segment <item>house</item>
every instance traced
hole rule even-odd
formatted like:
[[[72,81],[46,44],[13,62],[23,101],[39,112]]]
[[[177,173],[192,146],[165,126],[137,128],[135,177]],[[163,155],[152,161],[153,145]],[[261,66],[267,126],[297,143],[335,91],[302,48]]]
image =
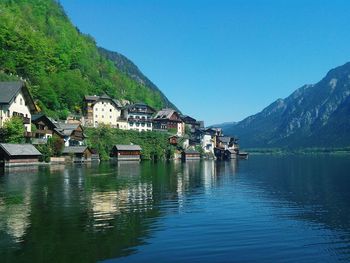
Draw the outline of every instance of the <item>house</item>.
[[[225,156],[224,158],[228,160],[231,159],[236,159],[237,157],[237,151],[234,149],[229,149],[225,150]]]
[[[201,146],[204,151],[204,152],[209,153],[214,153],[214,146],[215,148],[213,136],[209,134],[205,133],[201,136]]]
[[[10,82],[0,82],[0,129],[6,121],[12,117],[16,116],[22,118],[25,129],[27,132],[31,132],[31,114],[37,111],[35,104],[31,96],[26,83],[21,81],[14,81]]]
[[[65,146],[83,146],[86,136],[83,131],[83,128],[81,124],[73,124],[58,122],[55,123],[56,127],[54,130],[61,138],[63,138]]]
[[[60,133],[56,132],[57,127],[52,119],[43,114],[35,114],[33,115],[32,116],[32,123],[35,125],[36,129],[35,131],[32,131],[31,135],[32,144],[45,144],[50,137],[51,139],[55,133],[57,135],[63,139],[63,138]]]
[[[115,145],[112,149],[112,151],[111,156],[116,158],[118,160],[126,160],[131,161],[129,160],[136,161],[140,161],[141,153],[142,148],[138,145]]]
[[[91,149],[89,147],[85,146],[67,146],[63,149],[62,154],[62,156],[65,156],[67,161],[68,160],[74,162],[78,162],[82,163],[83,162],[87,162],[91,161],[92,153]]]
[[[31,144],[11,144],[4,143],[0,144],[0,164],[2,164],[8,167],[10,166],[23,165],[35,164],[39,163],[39,158],[40,158],[42,154]]]
[[[127,116],[124,115],[127,120],[128,124],[128,129],[130,130],[145,131],[152,131],[152,117],[155,112],[155,110],[151,107],[143,103],[137,103],[126,106],[124,111],[126,115]]]
[[[113,99],[107,95],[98,96],[94,95],[95,96],[85,96],[85,111],[84,126],[97,127],[101,124],[105,124],[115,128],[122,124],[126,124],[126,121],[122,119],[122,107],[121,103],[117,100]],[[121,123],[118,122],[121,121]]]
[[[154,130],[163,131],[173,131],[179,136],[183,136],[185,133],[185,123],[182,121],[178,112],[172,109],[161,109],[163,110],[158,111],[154,118],[153,119],[153,128]]]
[[[185,160],[200,160],[201,156],[199,152],[195,150],[189,149],[182,151],[182,159]]]

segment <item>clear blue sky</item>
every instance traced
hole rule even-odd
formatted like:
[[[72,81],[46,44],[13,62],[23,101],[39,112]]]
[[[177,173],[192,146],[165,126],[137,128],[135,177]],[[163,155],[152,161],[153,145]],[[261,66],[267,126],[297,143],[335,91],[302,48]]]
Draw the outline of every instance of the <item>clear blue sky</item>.
[[[267,0],[263,1],[175,0],[60,0],[72,21],[82,32],[92,35],[100,46],[122,53],[132,60],[183,112],[196,118],[205,120],[206,124],[213,124],[228,121],[238,121],[259,111],[278,98],[283,98],[304,84],[314,83],[321,79],[329,69],[350,61],[350,1],[307,1],[277,1]]]

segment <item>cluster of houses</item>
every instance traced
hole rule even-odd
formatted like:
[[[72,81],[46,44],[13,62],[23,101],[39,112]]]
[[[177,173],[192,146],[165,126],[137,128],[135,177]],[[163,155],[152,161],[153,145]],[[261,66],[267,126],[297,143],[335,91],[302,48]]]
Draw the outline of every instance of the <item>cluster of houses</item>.
[[[169,132],[169,143],[177,147],[179,157],[186,159],[199,159],[203,153],[210,157],[220,159],[230,159],[235,158],[239,152],[238,142],[235,138],[223,136],[221,128],[204,128],[204,122],[195,120],[189,116],[185,116],[173,109],[168,108],[157,111],[144,103],[130,103],[125,100],[120,100],[113,99],[107,95],[97,96],[84,96],[85,108],[82,116],[70,116],[66,121],[58,121],[39,113],[33,99],[28,90],[26,83],[21,81],[14,82],[0,82],[0,129],[7,120],[15,116],[20,117],[25,128],[25,136],[29,144],[0,144],[0,162],[7,164],[16,163],[30,163],[37,162],[41,154],[34,146],[47,143],[48,139],[54,136],[60,139],[64,147],[62,154],[65,159],[69,158],[73,161],[86,161],[98,159],[98,153],[88,148],[85,143],[84,127],[97,127],[103,124],[117,129],[128,130],[135,130],[141,132],[154,131]],[[140,146],[134,145],[114,145],[111,155],[120,160],[140,160],[141,150]],[[52,158],[52,160],[63,161],[59,158]],[[200,147],[201,153],[194,149]]]

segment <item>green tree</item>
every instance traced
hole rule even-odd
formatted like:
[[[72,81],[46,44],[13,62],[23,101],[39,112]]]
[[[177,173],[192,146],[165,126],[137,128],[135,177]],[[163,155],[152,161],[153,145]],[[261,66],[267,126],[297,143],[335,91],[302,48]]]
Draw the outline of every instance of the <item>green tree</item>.
[[[24,142],[24,138],[25,128],[23,122],[23,120],[19,117],[13,117],[5,121],[3,131],[4,129],[4,142],[9,143],[22,143]]]

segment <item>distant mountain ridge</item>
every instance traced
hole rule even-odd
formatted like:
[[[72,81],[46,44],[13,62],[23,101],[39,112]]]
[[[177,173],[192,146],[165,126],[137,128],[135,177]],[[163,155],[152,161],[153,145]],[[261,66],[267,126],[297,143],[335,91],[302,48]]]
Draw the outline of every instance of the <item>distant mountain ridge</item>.
[[[232,125],[224,125],[223,128],[226,134],[234,135],[240,137],[240,144],[244,147],[275,147],[290,148],[313,147],[341,147],[350,146],[350,63],[345,64],[330,70],[322,80],[316,84],[310,85],[305,85],[298,89],[285,99],[278,99],[260,112]]]

